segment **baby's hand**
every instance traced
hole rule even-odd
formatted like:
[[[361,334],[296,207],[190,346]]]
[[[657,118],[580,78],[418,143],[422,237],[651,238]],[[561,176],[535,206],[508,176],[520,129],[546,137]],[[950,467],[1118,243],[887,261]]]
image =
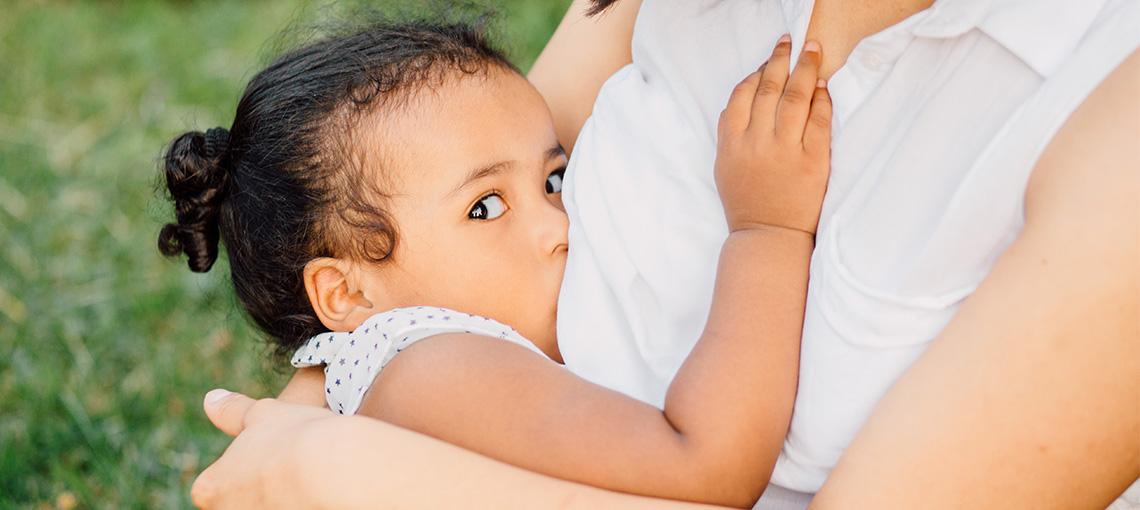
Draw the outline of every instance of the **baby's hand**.
[[[765,226],[793,229],[814,235],[827,185],[830,165],[831,102],[824,82],[817,77],[821,56],[819,43],[808,41],[789,80],[790,41],[786,38],[776,45],[770,60],[736,86],[720,119],[718,129],[718,149],[715,166],[716,183],[723,202],[730,232]]]

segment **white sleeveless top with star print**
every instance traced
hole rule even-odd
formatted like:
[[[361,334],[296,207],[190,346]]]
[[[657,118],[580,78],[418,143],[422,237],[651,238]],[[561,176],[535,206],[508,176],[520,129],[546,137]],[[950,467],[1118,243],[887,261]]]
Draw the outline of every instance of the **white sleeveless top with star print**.
[[[421,306],[412,308],[399,308],[376,314],[368,319],[353,332],[329,332],[314,336],[296,351],[291,361],[293,366],[299,368],[325,365],[326,399],[330,409],[344,415],[355,414],[377,375],[399,352],[416,342],[432,336],[451,333],[467,333],[498,338],[520,345],[548,359],[542,351],[512,328],[488,318],[436,307]]]

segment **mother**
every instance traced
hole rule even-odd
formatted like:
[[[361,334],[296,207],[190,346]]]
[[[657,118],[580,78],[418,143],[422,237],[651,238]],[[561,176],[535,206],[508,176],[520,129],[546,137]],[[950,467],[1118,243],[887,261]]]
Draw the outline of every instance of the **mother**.
[[[820,224],[804,328],[799,392],[793,422],[767,498],[803,506],[816,490],[813,507],[891,508],[932,507],[1104,507],[1140,475],[1140,187],[1140,99],[1140,4],[1131,0],[885,0],[877,2],[766,0],[644,1],[633,34],[632,62],[606,81],[586,122],[597,84],[623,61],[634,0],[621,0],[601,22],[583,23],[572,10],[531,75],[552,106],[566,147],[577,140],[564,192],[573,244],[560,303],[559,338],[567,365],[587,378],[658,405],[707,312],[717,247],[725,234],[711,174],[716,118],[732,85],[759,63],[782,33],[821,40],[836,109],[832,177]],[[571,497],[588,506],[650,503],[525,473],[377,422],[334,420],[315,410],[230,395],[206,407],[224,430],[245,430],[221,461],[201,476],[193,492],[200,505],[235,504],[249,497],[297,504],[306,495],[344,496],[344,503],[384,501],[416,505],[530,507]],[[292,455],[349,444],[371,445],[346,451],[344,460],[370,473],[367,484],[353,485],[343,470],[288,461],[266,471],[271,455]],[[567,76],[575,61],[588,63],[586,77]]]

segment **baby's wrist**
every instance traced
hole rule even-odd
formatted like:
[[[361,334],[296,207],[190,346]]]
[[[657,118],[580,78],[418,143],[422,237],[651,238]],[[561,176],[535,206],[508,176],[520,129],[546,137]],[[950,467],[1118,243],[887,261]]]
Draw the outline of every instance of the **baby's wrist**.
[[[816,232],[786,225],[758,221],[744,220],[729,221],[728,227],[730,236],[736,235],[741,236],[745,236],[758,234],[767,235],[776,235],[798,237],[809,239],[814,242]]]

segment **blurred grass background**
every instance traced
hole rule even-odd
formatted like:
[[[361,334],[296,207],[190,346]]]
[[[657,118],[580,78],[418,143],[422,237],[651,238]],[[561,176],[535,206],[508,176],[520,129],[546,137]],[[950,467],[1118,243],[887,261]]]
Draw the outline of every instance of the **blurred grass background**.
[[[224,258],[206,275],[191,274],[183,260],[164,260],[155,249],[157,230],[173,213],[157,191],[157,159],[165,143],[182,131],[228,125],[245,81],[273,56],[281,29],[318,21],[338,7],[311,1],[6,1],[0,5],[0,508],[189,508],[188,490],[193,477],[224,449],[229,440],[210,426],[199,409],[203,393],[219,384],[260,396],[274,393],[287,375],[269,363],[268,351],[234,305]],[[566,9],[569,0],[485,0],[499,11],[500,40],[521,67],[528,68]]]

